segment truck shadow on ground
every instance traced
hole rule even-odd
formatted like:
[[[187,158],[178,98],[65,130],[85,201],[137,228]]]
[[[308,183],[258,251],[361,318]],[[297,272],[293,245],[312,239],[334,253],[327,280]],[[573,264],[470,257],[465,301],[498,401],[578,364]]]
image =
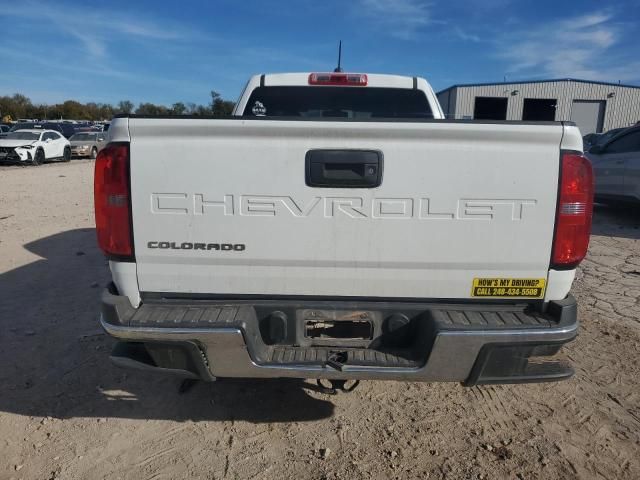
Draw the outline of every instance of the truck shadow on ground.
[[[100,328],[98,322],[99,298],[101,290],[109,280],[107,263],[96,245],[94,229],[76,229],[40,239],[23,246],[29,251],[40,257],[31,263],[0,274],[0,410],[24,415],[61,418],[80,417],[224,421],[229,420],[244,420],[257,423],[271,422],[309,421],[333,416],[334,404],[312,393],[311,384],[298,380],[227,380],[211,383],[198,383],[186,394],[177,393],[181,381],[177,378],[119,369],[111,364],[108,358],[113,342]]]
[[[600,204],[594,205],[594,212],[592,230],[592,235],[598,235],[616,237],[634,239],[640,239],[640,206],[636,205],[628,205],[612,206]]]

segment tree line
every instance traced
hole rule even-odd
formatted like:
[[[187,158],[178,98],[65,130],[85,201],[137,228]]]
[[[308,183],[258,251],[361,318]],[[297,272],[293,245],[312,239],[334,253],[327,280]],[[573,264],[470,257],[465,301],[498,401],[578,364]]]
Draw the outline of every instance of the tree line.
[[[64,119],[85,120],[90,121],[111,119],[114,115],[124,113],[132,113],[144,115],[179,115],[218,116],[230,115],[235,105],[232,101],[224,100],[218,92],[211,91],[211,103],[204,105],[192,103],[177,102],[169,107],[146,102],[140,104],[136,107],[130,100],[123,100],[114,105],[105,103],[97,103],[93,102],[83,103],[71,99],[59,104],[34,104],[27,96],[17,93],[11,96],[0,96],[0,117],[5,121],[17,120],[22,118],[43,120]]]

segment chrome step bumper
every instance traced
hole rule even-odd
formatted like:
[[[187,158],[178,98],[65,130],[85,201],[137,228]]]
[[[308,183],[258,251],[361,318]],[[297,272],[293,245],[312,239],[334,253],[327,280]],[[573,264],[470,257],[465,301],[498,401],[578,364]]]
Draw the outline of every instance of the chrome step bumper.
[[[272,378],[276,377],[424,381],[454,381],[468,384],[529,382],[558,380],[570,377],[573,372],[570,366],[554,361],[529,363],[529,359],[534,357],[542,359],[556,353],[562,345],[574,339],[578,328],[575,300],[571,297],[551,305],[546,313],[534,313],[525,309],[474,305],[457,306],[432,304],[412,305],[420,315],[417,321],[429,325],[417,338],[411,350],[397,350],[391,354],[389,349],[379,348],[284,345],[267,345],[261,340],[257,325],[256,309],[247,303],[235,304],[219,302],[214,305],[166,303],[148,306],[146,312],[136,311],[122,301],[127,299],[108,291],[103,296],[102,326],[108,334],[123,342],[186,350],[182,368],[167,360],[178,356],[171,352],[163,356],[138,358],[125,353],[112,357],[118,365],[169,371],[207,380],[223,377]],[[338,364],[326,360],[332,351],[345,352],[345,360]],[[206,313],[208,308],[216,310],[215,315]],[[384,308],[394,304],[383,302]],[[365,307],[375,308],[375,302]]]

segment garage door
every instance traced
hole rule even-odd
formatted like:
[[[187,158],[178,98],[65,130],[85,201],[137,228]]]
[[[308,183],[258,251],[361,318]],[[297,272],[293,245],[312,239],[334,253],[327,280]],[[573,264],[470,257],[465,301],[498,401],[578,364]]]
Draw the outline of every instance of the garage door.
[[[585,135],[591,133],[601,133],[603,126],[605,103],[604,101],[574,100],[572,105],[571,120],[576,123],[580,130],[582,135]]]
[[[506,97],[476,97],[474,107],[474,119],[481,120],[506,120],[508,100]]]

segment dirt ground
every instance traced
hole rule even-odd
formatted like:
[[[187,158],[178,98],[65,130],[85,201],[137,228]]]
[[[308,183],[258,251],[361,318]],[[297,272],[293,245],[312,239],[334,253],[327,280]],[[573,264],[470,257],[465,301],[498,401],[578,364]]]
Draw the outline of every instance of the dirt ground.
[[[577,376],[564,383],[464,388],[457,384],[365,382],[352,394],[332,396],[314,390],[312,381],[227,381],[196,385],[189,393],[179,395],[177,379],[118,369],[107,361],[112,341],[101,332],[97,320],[100,289],[109,279],[106,263],[96,247],[92,211],[92,161],[75,161],[70,164],[0,168],[0,479],[49,479],[302,478],[306,479],[473,478],[534,478],[640,479],[640,214],[597,207],[589,259],[582,264],[573,290],[580,302],[581,331],[578,339],[565,350],[576,365]]]

